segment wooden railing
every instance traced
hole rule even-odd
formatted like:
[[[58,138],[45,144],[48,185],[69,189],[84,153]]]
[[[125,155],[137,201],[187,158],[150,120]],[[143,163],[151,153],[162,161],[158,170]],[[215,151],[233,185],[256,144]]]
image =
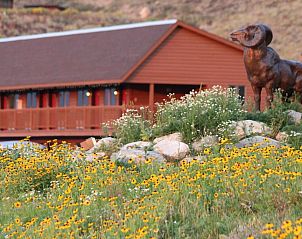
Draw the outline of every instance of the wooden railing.
[[[46,108],[24,109],[0,109],[0,137],[2,132],[10,132],[14,133],[22,131],[32,132],[37,131],[51,132],[58,131],[70,131],[93,130],[101,129],[101,124],[119,118],[126,109],[124,106],[88,106],[86,107]]]

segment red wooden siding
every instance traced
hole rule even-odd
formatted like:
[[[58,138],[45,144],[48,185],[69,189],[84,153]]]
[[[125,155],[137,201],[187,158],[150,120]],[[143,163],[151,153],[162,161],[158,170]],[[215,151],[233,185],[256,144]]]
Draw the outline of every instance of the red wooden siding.
[[[74,91],[69,91],[70,93],[70,95],[69,98],[70,96],[69,101],[69,106],[77,106],[77,91],[73,90]]]
[[[221,85],[225,87],[232,85],[246,85],[245,94],[251,96],[251,88],[248,82],[243,62],[242,51],[236,49],[214,40],[183,28],[178,27],[164,43],[148,58],[126,82],[129,83],[139,83],[178,84],[206,85],[208,89],[214,85]]]
[[[149,85],[145,84],[137,84],[129,86],[128,90],[129,98],[128,97],[129,101],[127,103],[131,105],[148,105],[149,103]]]

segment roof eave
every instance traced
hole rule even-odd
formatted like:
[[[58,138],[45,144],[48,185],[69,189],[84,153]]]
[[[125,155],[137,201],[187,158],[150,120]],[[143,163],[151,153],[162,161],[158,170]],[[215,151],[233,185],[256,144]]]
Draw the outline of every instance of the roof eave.
[[[24,85],[12,86],[0,86],[0,91],[4,92],[5,91],[12,91],[29,90],[40,89],[38,90],[45,89],[55,89],[73,87],[85,87],[90,86],[105,85],[118,84],[122,83],[122,80],[118,79],[114,79],[110,80],[100,80],[90,81],[84,82],[86,81],[80,82],[57,83],[41,84]]]

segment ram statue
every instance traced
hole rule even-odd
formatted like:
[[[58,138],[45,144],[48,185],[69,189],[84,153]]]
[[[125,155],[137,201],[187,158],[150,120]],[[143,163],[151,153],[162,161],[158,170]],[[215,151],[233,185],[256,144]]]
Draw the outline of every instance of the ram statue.
[[[275,50],[267,46],[271,43],[273,36],[271,29],[267,26],[263,24],[258,24],[256,25],[250,25],[242,29],[232,32],[230,36],[232,40],[240,43],[244,48],[244,62],[249,81],[250,81],[254,95],[255,108],[258,112],[260,109],[261,94],[262,88],[265,88],[267,94],[266,101],[266,106],[270,108],[273,97],[274,90],[280,89],[284,97],[290,97],[295,92],[302,97],[302,63],[294,61],[280,59],[279,55]]]

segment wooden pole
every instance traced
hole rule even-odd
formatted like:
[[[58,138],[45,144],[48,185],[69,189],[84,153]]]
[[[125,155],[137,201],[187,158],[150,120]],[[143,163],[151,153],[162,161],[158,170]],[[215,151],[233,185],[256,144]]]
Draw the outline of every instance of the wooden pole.
[[[154,83],[150,83],[149,86],[149,107],[152,112],[154,111]]]

